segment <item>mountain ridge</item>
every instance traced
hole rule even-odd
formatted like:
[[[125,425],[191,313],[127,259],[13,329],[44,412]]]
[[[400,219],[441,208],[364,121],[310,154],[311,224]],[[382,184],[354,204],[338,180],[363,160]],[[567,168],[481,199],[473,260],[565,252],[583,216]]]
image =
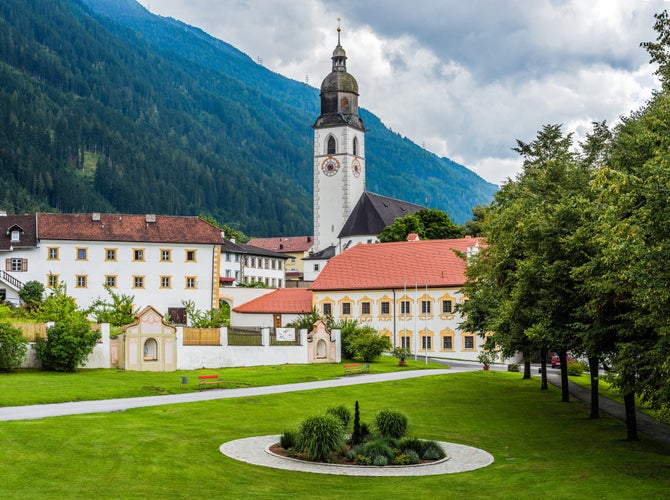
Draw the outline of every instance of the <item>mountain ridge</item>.
[[[0,165],[7,174],[0,182],[0,206],[17,212],[39,210],[145,212],[188,215],[204,213],[255,236],[311,234],[312,146],[311,126],[319,112],[318,90],[265,69],[230,45],[178,21],[153,15],[133,0],[27,0],[18,6],[12,1],[0,0],[0,93],[5,104],[0,111],[10,126],[0,132]],[[472,206],[488,202],[497,188],[449,159],[440,159],[383,126],[377,117],[362,109],[367,129],[369,188],[381,194],[445,209],[458,224],[468,218]]]

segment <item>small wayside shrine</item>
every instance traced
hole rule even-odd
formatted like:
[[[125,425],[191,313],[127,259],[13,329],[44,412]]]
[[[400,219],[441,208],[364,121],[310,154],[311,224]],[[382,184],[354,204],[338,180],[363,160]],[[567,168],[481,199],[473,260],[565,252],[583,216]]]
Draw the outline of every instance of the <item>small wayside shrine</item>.
[[[136,321],[123,327],[123,333],[112,340],[111,345],[111,365],[116,368],[134,371],[176,371],[177,365],[177,353],[176,328],[163,320],[163,316],[152,307],[148,306],[137,315]]]
[[[315,324],[311,332],[307,335],[308,347],[308,363],[335,363],[340,362],[341,353],[337,346],[340,334],[339,330],[333,330],[333,335],[327,330],[326,325],[322,320],[318,320]]]

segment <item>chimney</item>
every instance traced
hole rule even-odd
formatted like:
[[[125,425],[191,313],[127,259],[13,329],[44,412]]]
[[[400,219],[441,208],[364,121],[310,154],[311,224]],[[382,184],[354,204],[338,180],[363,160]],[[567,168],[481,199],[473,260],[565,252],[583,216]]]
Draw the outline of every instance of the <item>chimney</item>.
[[[156,221],[156,215],[154,214],[147,214],[146,217],[146,223],[155,223]]]
[[[411,233],[407,235],[407,241],[420,241],[419,235],[416,233]]]
[[[92,216],[92,221],[97,222],[99,222],[101,219],[101,214],[96,212],[93,212],[91,218]]]
[[[7,212],[4,210],[0,210],[0,217],[5,217],[7,216]]]

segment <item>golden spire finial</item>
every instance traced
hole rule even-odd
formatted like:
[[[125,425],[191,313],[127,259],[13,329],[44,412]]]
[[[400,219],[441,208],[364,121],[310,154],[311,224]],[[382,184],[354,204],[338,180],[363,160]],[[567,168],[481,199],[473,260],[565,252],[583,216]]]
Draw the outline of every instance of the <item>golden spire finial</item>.
[[[339,17],[337,18],[338,24],[337,30],[338,36],[338,47],[340,44],[340,35],[341,29],[340,24],[341,18]]]

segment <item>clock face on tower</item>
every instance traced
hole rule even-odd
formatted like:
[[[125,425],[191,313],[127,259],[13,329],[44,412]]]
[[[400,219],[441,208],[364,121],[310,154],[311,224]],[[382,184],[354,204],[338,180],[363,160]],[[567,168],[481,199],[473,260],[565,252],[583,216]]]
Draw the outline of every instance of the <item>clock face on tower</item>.
[[[352,163],[352,172],[354,176],[354,177],[358,178],[360,176],[361,172],[361,167],[360,162],[356,159],[354,159]]]
[[[322,162],[321,168],[322,172],[327,176],[332,176],[336,174],[340,168],[340,164],[337,159],[330,157]]]

